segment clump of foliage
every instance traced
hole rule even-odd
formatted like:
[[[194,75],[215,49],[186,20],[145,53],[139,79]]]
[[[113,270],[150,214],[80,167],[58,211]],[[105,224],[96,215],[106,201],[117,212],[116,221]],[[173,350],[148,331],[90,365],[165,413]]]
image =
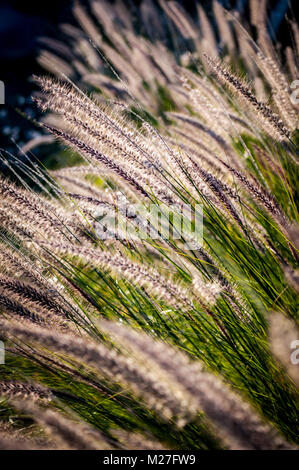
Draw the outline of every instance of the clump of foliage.
[[[10,164],[17,181],[0,179],[1,266],[0,283],[0,334],[6,348],[6,362],[1,367],[0,396],[0,448],[130,449],[274,449],[295,447],[298,442],[298,370],[289,363],[286,341],[296,339],[298,316],[298,105],[290,99],[290,85],[299,50],[287,49],[288,71],[283,73],[279,56],[267,33],[266,15],[257,10],[259,3],[253,0],[250,7],[257,35],[256,42],[235,15],[228,14],[216,0],[213,5],[217,30],[211,25],[203,8],[198,4],[198,25],[176,2],[142,3],[140,22],[134,22],[122,3],[91,2],[89,12],[77,4],[74,13],[82,29],[63,25],[69,44],[43,39],[50,50],[43,51],[39,61],[57,77],[34,77],[42,92],[34,97],[38,107],[46,113],[40,125],[75,153],[71,159],[82,164],[48,171],[28,159],[28,164]],[[185,208],[183,232],[180,215]],[[203,234],[196,222],[203,219]],[[296,25],[292,24],[294,36],[299,37]],[[160,216],[148,220],[153,211]]]

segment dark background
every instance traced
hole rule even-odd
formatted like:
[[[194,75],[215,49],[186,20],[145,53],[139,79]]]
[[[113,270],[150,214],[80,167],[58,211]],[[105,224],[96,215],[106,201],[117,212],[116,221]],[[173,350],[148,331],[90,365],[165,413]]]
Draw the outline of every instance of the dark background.
[[[1,63],[0,78],[5,84],[6,90],[6,106],[0,106],[0,147],[9,148],[12,152],[11,137],[21,144],[34,137],[35,130],[32,123],[18,114],[15,109],[20,109],[33,120],[35,116],[30,97],[34,86],[30,80],[31,74],[43,72],[35,61],[39,48],[38,37],[43,36],[57,37],[59,24],[63,22],[75,23],[72,14],[73,0],[52,0],[44,2],[12,0],[6,1],[0,0],[0,59]],[[268,2],[268,9],[269,17],[278,40],[284,45],[289,39],[287,24],[284,18],[286,12],[291,18],[295,15],[294,6],[299,0],[274,0]],[[242,10],[245,17],[249,15],[248,0],[218,0],[228,9],[235,9]],[[191,15],[194,11],[194,1],[180,0],[182,4],[188,9]],[[201,0],[202,5],[206,8],[208,14],[211,14],[211,0]],[[128,6],[139,8],[140,0],[127,0]],[[89,2],[81,0],[81,5]]]

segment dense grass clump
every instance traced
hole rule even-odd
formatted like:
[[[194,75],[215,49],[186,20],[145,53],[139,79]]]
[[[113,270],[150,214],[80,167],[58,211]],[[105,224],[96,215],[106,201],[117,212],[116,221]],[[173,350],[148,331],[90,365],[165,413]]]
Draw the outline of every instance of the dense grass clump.
[[[216,0],[213,5],[216,24],[210,22],[203,8],[198,4],[198,18],[192,20],[177,2],[159,2],[159,6],[145,1],[137,21],[119,1],[113,8],[105,1],[91,1],[89,12],[77,3],[74,12],[80,26],[62,25],[65,42],[42,39],[48,49],[42,52],[39,60],[53,75],[34,78],[42,90],[33,97],[40,110],[46,112],[39,125],[67,148],[74,166],[48,169],[28,159],[28,165],[2,154],[15,179],[0,179],[1,270],[0,275],[0,336],[6,348],[5,364],[0,366],[0,448],[135,449],[288,449],[298,445],[298,368],[291,361],[293,342],[298,338],[298,262],[299,250],[298,205],[298,105],[291,98],[291,83],[299,51],[293,48],[280,58],[266,31],[266,15],[257,14],[258,2],[251,2],[255,41],[249,26],[244,30],[241,18],[226,12]],[[292,23],[293,33],[299,35],[297,27]]]

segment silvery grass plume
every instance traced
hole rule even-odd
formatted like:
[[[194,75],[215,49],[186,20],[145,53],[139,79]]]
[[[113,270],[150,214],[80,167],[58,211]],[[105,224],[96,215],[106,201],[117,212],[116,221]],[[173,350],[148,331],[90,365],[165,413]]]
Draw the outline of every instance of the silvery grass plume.
[[[32,416],[33,420],[43,429],[60,449],[93,450],[103,450],[113,448],[108,440],[101,433],[94,430],[78,420],[76,421],[62,415],[62,413],[49,409],[42,408],[30,402],[29,400],[21,401],[14,399],[11,402],[17,409],[30,416]]]
[[[1,328],[6,334],[15,336],[70,355],[90,366],[94,367],[102,374],[108,374],[112,380],[126,381],[133,390],[149,401],[149,405],[163,414],[167,420],[173,415],[180,419],[194,419],[198,411],[202,410],[215,427],[221,438],[229,448],[250,449],[259,449],[292,448],[267,425],[262,422],[259,417],[219,380],[212,375],[202,370],[199,364],[190,363],[186,356],[178,353],[162,343],[156,342],[145,335],[130,330],[119,325],[108,322],[101,324],[102,328],[132,350],[140,360],[123,357],[118,353],[113,353],[102,345],[90,342],[83,342],[64,335],[54,334],[47,330],[25,325],[19,326],[1,321]],[[16,406],[31,414],[37,422],[54,431],[67,443],[76,448],[93,449],[92,439],[87,440],[88,430],[73,430],[65,419],[53,411],[39,411],[36,406],[29,405],[25,402]],[[142,369],[148,369],[145,375]],[[151,394],[155,399],[151,399]]]
[[[50,442],[46,437],[41,430],[36,428],[32,427],[28,430],[22,430],[16,429],[12,423],[6,423],[0,422],[0,450],[53,450],[57,448],[54,442]]]
[[[60,449],[93,450],[118,448],[116,439],[110,439],[103,434],[88,426],[75,416],[69,412],[62,412],[57,409],[52,409],[48,406],[42,406],[42,402],[32,401],[29,386],[16,383],[13,388],[1,384],[1,398],[5,397],[9,406],[21,412],[33,421],[31,433],[36,438],[29,440],[27,433],[17,433],[5,425],[6,431],[2,445],[5,450],[14,449],[42,449],[53,448]],[[12,438],[17,434],[18,438],[11,445],[7,442],[9,437]]]
[[[161,1],[158,6],[153,3],[143,2],[153,18],[159,17],[162,27],[155,29],[160,31],[152,42],[140,34],[141,27],[148,28],[141,13],[138,26],[134,24],[130,15],[126,12],[127,21],[118,21],[117,13],[112,16],[108,2],[91,1],[91,14],[78,3],[73,11],[81,29],[65,24],[62,28],[68,38],[71,47],[65,46],[65,42],[42,39],[51,51],[51,55],[65,61],[67,68],[73,68],[64,74],[73,79],[81,78],[82,84],[88,83],[101,89],[102,93],[109,98],[122,98],[135,105],[137,101],[150,110],[154,111],[162,105],[157,101],[157,86],[169,90],[176,90],[171,95],[171,102],[177,107],[181,107],[181,100],[179,96],[183,90],[176,84],[176,60],[164,44],[177,46],[175,51],[181,65],[198,66],[198,58],[203,64],[204,53],[219,60],[221,54],[228,62],[232,53],[238,51],[249,68],[252,80],[259,79],[258,66],[272,89],[271,94],[283,119],[286,118],[294,131],[295,119],[293,105],[286,93],[288,86],[288,79],[281,73],[274,47],[269,37],[265,18],[267,1],[259,8],[254,0],[251,1],[252,23],[258,31],[258,44],[252,48],[251,32],[249,27],[246,31],[241,24],[242,19],[239,14],[232,15],[225,11],[220,3],[215,0],[213,6],[216,22],[216,29],[199,3],[196,16],[192,19],[177,1],[167,2]],[[42,65],[60,78],[63,69],[55,64],[55,59],[51,65],[50,55],[45,61],[45,51],[41,56]],[[113,78],[107,78],[106,68],[113,72]],[[291,23],[296,39],[296,27]],[[259,113],[267,113],[265,109],[259,109]],[[188,54],[188,45],[194,50]],[[278,88],[281,99],[277,100]],[[106,34],[109,38],[109,45],[105,38]],[[217,43],[216,31],[220,39]]]
[[[50,390],[48,390],[44,387],[38,384],[24,383],[9,381],[5,382],[0,382],[0,395],[5,396],[10,399],[21,399],[40,400],[45,402],[50,401],[53,397]]]
[[[46,80],[41,80],[44,91],[50,94],[44,96],[43,109],[50,108],[64,115],[66,122],[70,124],[65,132],[47,125],[50,131],[77,150],[86,158],[105,170],[107,168],[118,176],[141,196],[152,201],[153,194],[164,202],[178,204],[178,196],[174,190],[171,175],[175,172],[180,179],[180,189],[190,201],[190,196],[196,197],[198,191],[224,211],[236,222],[239,228],[244,231],[244,225],[238,212],[238,208],[226,197],[225,192],[234,197],[234,190],[228,185],[223,183],[216,177],[200,167],[188,154],[186,158],[182,152],[178,153],[174,148],[170,149],[165,141],[154,147],[147,136],[143,136],[136,132],[123,121],[116,120],[113,115],[109,116],[110,109],[103,109],[91,100],[76,93],[74,89],[64,87],[64,85]],[[250,193],[275,214],[273,203],[265,190],[258,189],[236,170],[231,170],[226,163],[218,159],[222,164],[236,175],[246,186]],[[73,116],[78,115],[78,108],[85,118],[81,120]],[[90,119],[89,116],[94,116],[100,123]],[[131,159],[132,167],[127,165]],[[57,105],[51,104],[57,101]]]
[[[198,363],[190,363],[184,355],[174,351],[163,343],[155,342],[145,335],[118,324],[104,322],[101,327],[125,345],[151,361],[157,366],[161,368],[179,384],[183,385],[194,398],[210,420],[215,424],[220,435],[229,447],[241,446],[238,448],[259,448],[288,447],[268,426],[263,423],[249,406],[241,401],[239,397],[232,392],[216,377],[204,371]]]
[[[0,450],[9,450],[13,451],[18,450],[51,450],[55,448],[55,447],[42,446],[37,443],[35,443],[33,439],[27,439],[17,438],[12,435],[12,433],[2,433],[1,431],[0,436]]]
[[[103,345],[85,341],[66,335],[60,335],[49,330],[25,325],[20,326],[1,321],[1,327],[3,332],[34,343],[38,343],[62,354],[68,354],[72,356],[78,361],[83,361],[87,366],[95,368],[97,372],[113,380],[118,381],[128,386],[136,393],[142,397],[149,403],[150,407],[161,413],[167,420],[174,416],[181,420],[189,419],[196,411],[192,402],[192,396],[184,395],[184,391],[178,387],[176,388],[166,381],[161,381],[161,374],[147,368],[143,368],[141,364],[134,362],[133,358],[123,356],[115,351],[109,349]]]
[[[48,441],[32,439],[32,447],[81,448],[151,448],[156,444],[167,449],[204,449],[235,448],[256,449],[287,448],[298,442],[298,392],[293,368],[287,361],[287,347],[275,326],[274,310],[298,323],[298,164],[296,107],[286,96],[297,50],[287,53],[289,70],[285,70],[266,31],[266,2],[259,17],[256,2],[252,0],[252,22],[257,28],[258,45],[251,38],[251,27],[242,21],[242,14],[232,15],[214,0],[215,23],[200,4],[192,19],[178,2],[144,2],[134,22],[130,10],[120,1],[112,8],[108,2],[93,0],[88,10],[76,3],[74,13],[79,26],[62,24],[64,40],[41,39],[50,52],[43,52],[40,60],[56,77],[34,77],[41,89],[33,99],[44,114],[40,126],[52,135],[51,142],[71,148],[78,166],[45,171],[30,163],[23,146],[22,161],[3,151],[0,157],[15,178],[0,178],[0,338],[5,347],[5,364],[1,364],[0,394],[15,404],[15,416],[30,415],[51,436]],[[9,434],[10,413],[0,401],[3,432]],[[28,440],[13,434],[15,447],[28,447]],[[150,17],[158,27],[151,28],[142,21]],[[184,216],[184,231],[179,216],[186,207],[190,209]],[[200,213],[203,218],[203,229],[194,222]],[[29,423],[22,421],[14,427],[27,429]],[[147,221],[152,209],[160,216]]]
[[[158,441],[153,440],[152,436],[148,435],[144,435],[137,433],[132,433],[121,431],[115,431],[114,434],[120,442],[125,448],[129,448],[131,450],[170,450],[163,445],[163,444]]]
[[[255,115],[261,127],[265,129],[269,134],[274,136],[279,141],[287,140],[291,137],[291,132],[284,124],[280,117],[271,110],[266,104],[259,102],[249,89],[249,87],[238,78],[230,72],[222,67],[210,57],[206,56],[208,63],[221,83],[228,86],[236,95],[246,108],[247,105],[256,113]]]

